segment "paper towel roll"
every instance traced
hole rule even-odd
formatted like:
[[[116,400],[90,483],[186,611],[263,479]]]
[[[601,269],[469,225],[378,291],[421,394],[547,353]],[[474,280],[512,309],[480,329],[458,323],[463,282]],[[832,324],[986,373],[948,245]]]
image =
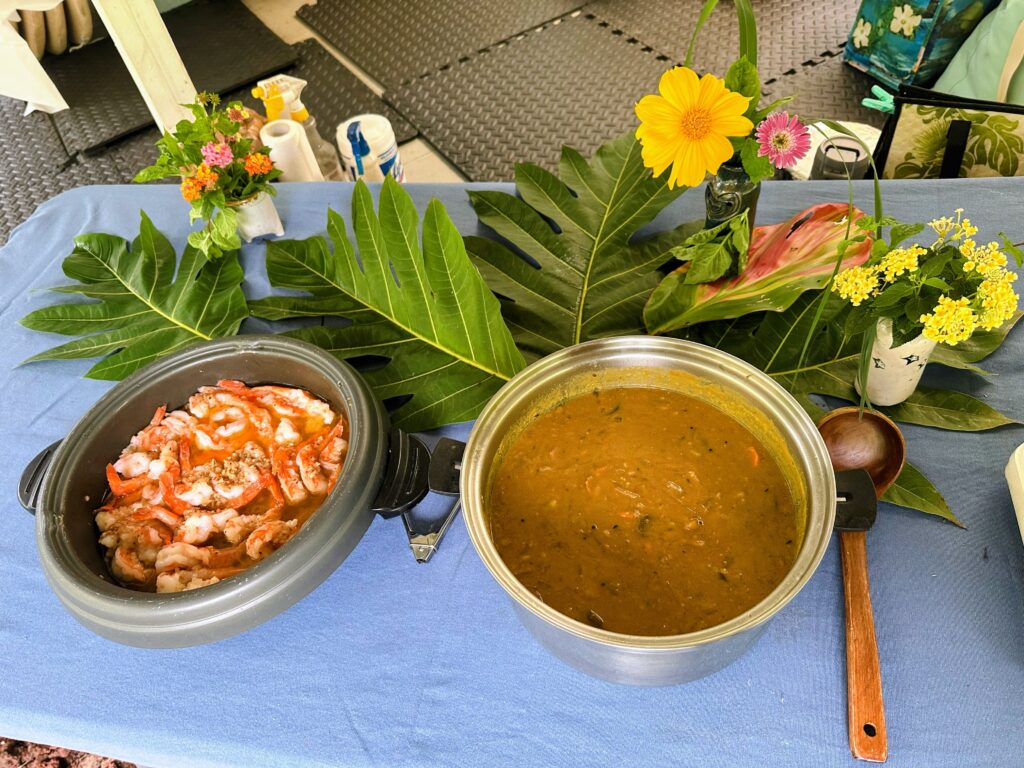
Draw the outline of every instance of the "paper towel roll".
[[[270,157],[275,167],[282,171],[281,180],[287,182],[314,181],[323,181],[324,177],[320,170],[302,125],[290,119],[278,119],[266,123],[260,131],[260,139],[270,150]]]

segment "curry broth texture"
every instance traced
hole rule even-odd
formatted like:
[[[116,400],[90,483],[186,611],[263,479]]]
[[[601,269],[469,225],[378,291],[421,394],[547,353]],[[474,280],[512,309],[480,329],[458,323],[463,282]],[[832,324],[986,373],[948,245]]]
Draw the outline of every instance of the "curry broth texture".
[[[653,387],[614,387],[576,396],[535,417],[508,445],[493,474],[487,501],[491,534],[497,551],[519,581],[551,607],[579,621],[624,634],[659,636],[689,633],[727,621],[757,604],[780,583],[796,559],[802,537],[799,505],[772,453],[741,423],[704,400]]]

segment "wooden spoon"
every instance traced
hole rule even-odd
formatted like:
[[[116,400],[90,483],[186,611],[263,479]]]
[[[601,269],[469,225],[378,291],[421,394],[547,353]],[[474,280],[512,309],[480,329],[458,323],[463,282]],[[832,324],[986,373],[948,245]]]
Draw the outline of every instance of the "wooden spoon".
[[[883,763],[887,757],[887,736],[879,659],[870,594],[867,562],[866,529],[839,531],[845,598],[848,692],[848,727],[851,752],[855,758]],[[870,476],[879,499],[902,472],[906,453],[905,441],[897,425],[883,414],[854,407],[835,409],[822,417],[817,426],[824,440],[834,468],[838,471],[863,468]]]

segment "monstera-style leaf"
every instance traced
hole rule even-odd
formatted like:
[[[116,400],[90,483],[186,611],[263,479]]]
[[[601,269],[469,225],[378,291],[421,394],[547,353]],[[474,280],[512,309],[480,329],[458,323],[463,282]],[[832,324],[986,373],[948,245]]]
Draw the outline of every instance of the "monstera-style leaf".
[[[82,337],[31,357],[27,361],[86,358],[108,355],[85,374],[90,378],[119,380],[155,359],[195,343],[237,333],[241,322],[248,314],[241,286],[243,274],[235,251],[210,264],[194,249],[187,246],[175,273],[177,259],[171,243],[156,229],[146,214],[141,212],[140,233],[130,245],[123,238],[108,234],[87,234],[76,237],[74,250],[63,262],[64,273],[79,283],[55,288],[57,292],[81,294],[98,302],[58,304],[35,310],[20,321],[29,329]]]
[[[432,199],[424,215],[421,248],[418,230],[419,216],[409,195],[395,180],[387,179],[381,189],[378,215],[369,189],[360,180],[353,189],[352,226],[359,251],[357,256],[341,216],[329,209],[327,231],[334,251],[322,237],[267,242],[267,270],[272,286],[305,292],[307,296],[276,296],[250,303],[254,315],[270,319],[337,314],[355,321],[346,327],[306,327],[289,334],[319,345],[340,358],[370,357],[387,359],[387,363],[364,374],[381,399],[408,398],[393,414],[393,423],[411,431],[474,418],[500,386],[526,364],[499,312],[499,303],[470,262],[461,237],[440,202]]]
[[[558,177],[530,163],[516,166],[516,184],[520,197],[499,191],[470,190],[470,199],[481,221],[530,259],[532,263],[501,243],[480,237],[466,237],[466,248],[489,286],[502,298],[502,310],[519,347],[537,357],[589,339],[642,332],[641,310],[648,295],[661,279],[656,269],[670,259],[669,250],[700,229],[701,222],[690,223],[635,243],[634,234],[683,191],[669,189],[664,179],[655,179],[643,164],[637,140],[629,133],[599,148],[590,162],[570,147],[563,148]]]
[[[690,265],[684,264],[665,278],[651,294],[644,309],[644,323],[650,333],[665,333],[709,321],[734,318],[762,310],[783,311],[805,292],[823,287],[834,272],[838,245],[847,237],[849,206],[840,202],[814,206],[780,224],[754,228],[746,267],[738,276],[703,284],[687,283],[687,275]],[[844,256],[843,268],[859,265],[868,258],[872,242],[866,240],[850,245]],[[854,208],[856,219],[864,214]]]
[[[767,373],[794,395],[813,419],[817,420],[826,410],[812,396],[825,396],[853,403],[860,400],[852,383],[856,375],[862,334],[848,335],[845,319],[850,307],[837,299],[827,300],[815,327],[815,313],[822,296],[818,292],[801,296],[787,311],[762,313],[722,322],[704,324],[693,330],[699,340],[741,357]],[[984,402],[964,393],[948,390],[920,387],[901,405],[878,408],[896,421],[958,431],[986,430],[1016,422]],[[888,501],[939,516],[960,525],[939,492],[918,469],[909,464],[884,498]],[[991,333],[980,333],[963,347],[943,348],[945,360],[966,363],[977,362],[995,350],[1008,332],[1008,327]],[[807,355],[803,355],[803,343],[809,333],[811,337]]]

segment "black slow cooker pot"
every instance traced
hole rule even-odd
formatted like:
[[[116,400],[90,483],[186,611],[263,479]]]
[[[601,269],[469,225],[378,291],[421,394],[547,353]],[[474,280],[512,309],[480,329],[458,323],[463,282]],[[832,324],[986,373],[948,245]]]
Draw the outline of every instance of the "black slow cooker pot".
[[[428,492],[428,474],[436,491],[455,491],[461,443],[447,441],[443,464],[430,465],[430,453],[420,440],[390,427],[386,412],[357,371],[315,346],[288,337],[251,335],[203,343],[158,361],[117,384],[88,411],[63,441],[45,450],[26,470],[20,490],[21,502],[36,514],[37,545],[45,576],[62,603],[82,624],[106,638],[130,645],[153,648],[190,646],[226,638],[263,622],[302,599],[338,567],[364,534],[375,513],[388,517],[406,512]],[[287,545],[242,573],[211,586],[185,592],[164,594],[140,592],[120,586],[109,572],[97,540],[94,513],[106,491],[105,469],[159,405],[180,406],[201,386],[214,384],[218,379],[238,379],[250,384],[269,383],[306,389],[346,413],[350,424],[349,451],[341,476],[329,496]],[[424,547],[429,553],[439,537],[416,536],[406,515],[406,526],[418,560]]]

